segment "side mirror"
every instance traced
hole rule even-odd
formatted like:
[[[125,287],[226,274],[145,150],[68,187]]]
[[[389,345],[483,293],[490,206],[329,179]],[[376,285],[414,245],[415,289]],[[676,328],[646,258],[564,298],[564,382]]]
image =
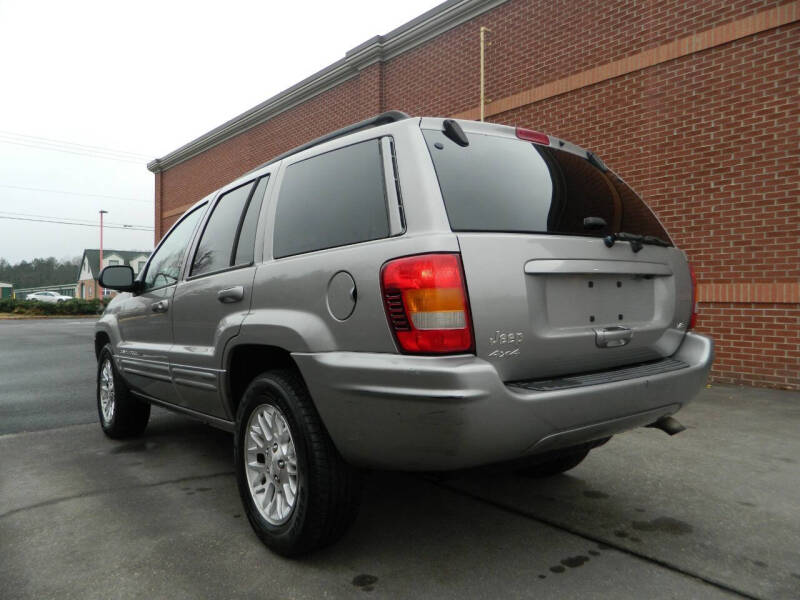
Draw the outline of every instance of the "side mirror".
[[[101,272],[98,280],[101,287],[119,291],[135,291],[135,283],[133,270],[130,266],[122,265],[112,265],[104,268]]]

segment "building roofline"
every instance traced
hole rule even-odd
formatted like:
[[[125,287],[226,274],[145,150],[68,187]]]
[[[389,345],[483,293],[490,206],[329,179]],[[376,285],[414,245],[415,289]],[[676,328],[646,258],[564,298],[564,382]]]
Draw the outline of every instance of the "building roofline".
[[[376,36],[346,52],[345,57],[285,90],[160,158],[156,158],[147,164],[147,169],[154,173],[161,172],[183,162],[340,84],[357,75],[359,71],[377,62],[383,62],[407,51],[507,1],[503,0],[448,0],[386,34]]]
[[[132,253],[149,254],[153,252],[153,250],[140,250],[136,249],[132,250],[124,250],[109,248],[104,248],[103,250],[104,254],[113,253]],[[84,255],[86,251],[94,251],[99,252],[99,248],[84,248]]]

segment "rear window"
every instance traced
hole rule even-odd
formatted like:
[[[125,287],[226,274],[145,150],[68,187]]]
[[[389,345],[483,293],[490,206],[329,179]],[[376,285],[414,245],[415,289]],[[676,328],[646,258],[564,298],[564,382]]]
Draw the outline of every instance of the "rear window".
[[[389,224],[385,191],[385,182],[378,140],[369,140],[313,157],[291,165],[286,170],[280,191],[275,220],[274,257],[279,258],[302,253],[389,237]]]
[[[469,133],[469,146],[459,147],[440,131],[423,130],[434,163],[452,231],[473,231],[528,232],[599,236],[622,231],[629,233],[656,236],[669,242],[669,237],[655,216],[639,197],[620,179],[610,171],[605,173],[585,159],[574,154],[515,139]],[[605,220],[606,227],[599,229],[585,229],[583,223],[585,217],[599,217]]]

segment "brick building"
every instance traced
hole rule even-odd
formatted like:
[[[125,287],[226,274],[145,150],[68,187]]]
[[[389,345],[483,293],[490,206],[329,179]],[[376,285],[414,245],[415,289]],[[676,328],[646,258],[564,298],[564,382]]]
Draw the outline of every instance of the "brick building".
[[[173,152],[147,165],[156,175],[156,239],[196,200],[277,154],[334,129],[391,108],[417,115],[479,118],[479,27],[489,27],[486,67],[486,120],[533,128],[562,137],[595,151],[646,199],[695,266],[700,284],[700,330],[715,337],[718,352],[713,374],[716,381],[800,389],[800,13],[800,1],[730,0],[586,0],[450,0],[386,35],[375,37],[348,52],[343,59]]]

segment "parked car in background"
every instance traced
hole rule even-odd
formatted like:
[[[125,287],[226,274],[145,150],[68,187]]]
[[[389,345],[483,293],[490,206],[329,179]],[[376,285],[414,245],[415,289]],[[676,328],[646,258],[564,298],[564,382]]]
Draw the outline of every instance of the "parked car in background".
[[[674,434],[683,429],[672,416],[704,386],[713,356],[713,341],[695,333],[695,284],[689,263],[642,199],[595,155],[564,140],[522,128],[438,118],[412,118],[394,111],[348,127],[282,155],[197,202],[172,226],[137,277],[129,266],[107,266],[100,275],[101,286],[124,292],[113,299],[96,325],[97,403],[101,428],[113,439],[141,434],[148,423],[150,404],[160,404],[234,433],[235,474],[247,517],[257,534],[271,549],[291,557],[331,543],[345,531],[358,509],[360,467],[432,472],[510,463],[536,477],[569,471],[614,434],[646,425]]]
[[[41,291],[37,292],[31,293],[26,296],[26,300],[34,300],[47,303],[55,303],[72,300],[72,297],[59,294],[53,291]]]

